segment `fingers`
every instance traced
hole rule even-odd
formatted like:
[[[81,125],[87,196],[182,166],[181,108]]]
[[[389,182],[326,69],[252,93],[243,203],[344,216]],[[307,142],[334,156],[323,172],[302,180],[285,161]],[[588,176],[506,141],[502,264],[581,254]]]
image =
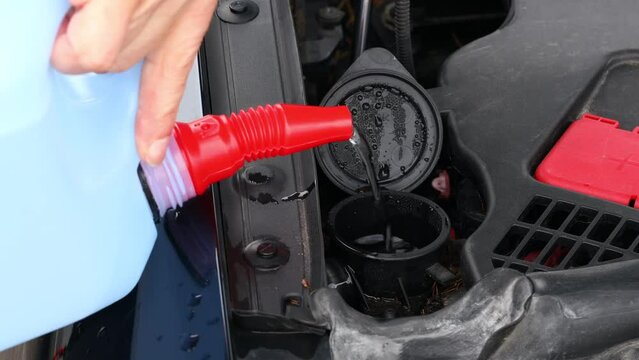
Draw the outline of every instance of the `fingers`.
[[[118,71],[125,70],[137,63],[166,39],[167,35],[173,28],[175,23],[179,17],[189,0],[145,0],[139,5],[131,19],[129,32],[117,60],[111,71]]]
[[[211,0],[69,0],[72,7],[61,26],[53,46],[51,62],[59,70],[67,73],[104,72],[125,70],[144,58],[136,123],[136,144],[141,158],[151,164],[158,164],[162,161],[171,133],[187,77],[218,1]]]
[[[136,143],[141,159],[152,165],[161,163],[168,145],[187,77],[211,18],[216,4],[216,0],[192,0],[184,8],[180,16],[162,44],[148,55],[143,66],[137,115],[136,120]]]
[[[67,73],[106,72],[110,70],[117,58],[127,33],[129,21],[138,0],[73,0],[71,3],[73,7],[63,22],[54,43],[51,60],[53,65],[60,71]]]

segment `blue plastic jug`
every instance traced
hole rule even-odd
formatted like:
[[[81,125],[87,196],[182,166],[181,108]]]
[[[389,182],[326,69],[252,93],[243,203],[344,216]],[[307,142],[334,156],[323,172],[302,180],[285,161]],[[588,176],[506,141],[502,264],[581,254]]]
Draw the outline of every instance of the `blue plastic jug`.
[[[69,6],[67,0],[23,0],[0,3],[0,43],[3,49],[0,59],[0,167],[0,275],[0,350],[72,323],[120,299],[133,288],[140,276],[153,245],[156,233],[150,210],[140,185],[136,170],[139,160],[135,151],[133,133],[140,71],[139,67],[120,74],[66,76],[53,70],[49,62],[51,49],[59,24]]]

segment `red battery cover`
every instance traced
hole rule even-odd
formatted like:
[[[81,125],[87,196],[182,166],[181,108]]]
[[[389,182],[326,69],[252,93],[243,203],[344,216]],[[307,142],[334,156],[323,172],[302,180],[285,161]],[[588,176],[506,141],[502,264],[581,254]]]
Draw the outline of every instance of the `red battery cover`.
[[[621,204],[639,208],[639,203],[635,202],[639,191],[639,127],[635,128],[632,132],[620,129],[617,121],[589,114],[585,114],[570,126],[550,151],[535,171],[535,179],[547,184]]]

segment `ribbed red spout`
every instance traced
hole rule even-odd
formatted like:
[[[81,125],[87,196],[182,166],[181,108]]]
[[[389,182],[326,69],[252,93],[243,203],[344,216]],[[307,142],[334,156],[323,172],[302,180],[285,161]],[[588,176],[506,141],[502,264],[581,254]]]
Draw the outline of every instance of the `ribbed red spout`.
[[[175,128],[174,137],[181,151],[197,195],[201,194],[212,184],[231,176],[243,166],[245,162],[280,155],[286,155],[331,142],[348,140],[352,136],[353,128],[351,114],[346,106],[328,107],[320,107],[297,105],[277,105],[260,106],[229,115],[209,115],[190,123],[178,123]]]

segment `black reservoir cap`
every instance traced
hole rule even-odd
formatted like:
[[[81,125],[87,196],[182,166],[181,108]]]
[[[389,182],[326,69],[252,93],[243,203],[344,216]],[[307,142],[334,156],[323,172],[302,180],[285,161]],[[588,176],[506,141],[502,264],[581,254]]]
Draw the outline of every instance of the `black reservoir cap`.
[[[352,113],[354,125],[370,146],[374,168],[381,188],[398,191],[411,191],[424,181],[432,171],[439,157],[442,145],[442,126],[438,111],[426,91],[416,82],[391,53],[384,49],[375,48],[365,51],[328,93],[321,104],[326,106],[347,105]],[[343,190],[351,194],[360,192],[369,186],[364,166],[350,142],[339,142],[316,148],[316,156],[321,167],[330,180]]]

